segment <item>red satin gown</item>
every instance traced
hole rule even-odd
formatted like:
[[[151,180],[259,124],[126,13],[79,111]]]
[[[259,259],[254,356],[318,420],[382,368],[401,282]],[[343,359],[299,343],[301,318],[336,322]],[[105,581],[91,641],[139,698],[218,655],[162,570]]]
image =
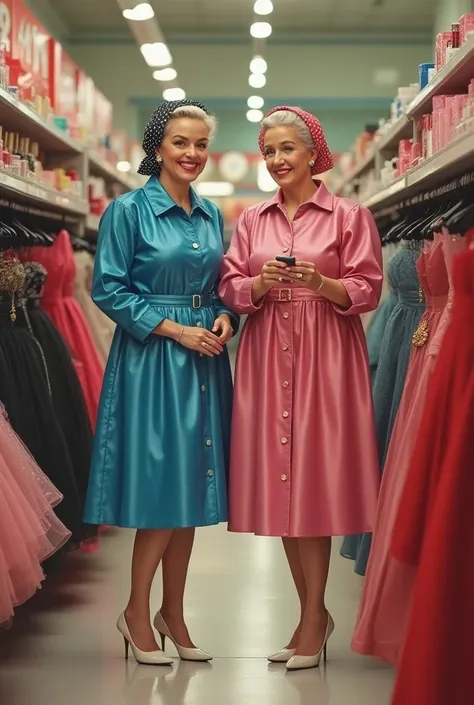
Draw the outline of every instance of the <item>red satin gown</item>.
[[[82,385],[92,427],[95,428],[99,399],[102,383],[104,369],[94,343],[81,307],[74,297],[74,284],[76,273],[74,254],[68,232],[62,230],[51,247],[36,246],[29,248],[25,259],[41,263],[48,272],[41,304],[63,336],[71,350],[73,358],[80,363],[76,368]]]
[[[413,463],[420,462],[419,485],[415,475],[401,505],[392,541],[392,551],[397,558],[408,563],[418,563],[417,576],[404,646],[402,650],[392,705],[466,705],[472,701],[472,673],[474,650],[474,562],[468,548],[474,546],[474,444],[472,439],[474,427],[474,249],[470,249],[459,255],[454,264],[454,300],[451,321],[434,371]],[[444,446],[434,445],[438,449],[433,455],[428,446],[436,440],[439,433],[442,437]],[[431,469],[426,482],[426,461]],[[410,501],[406,499],[410,490],[413,494]]]

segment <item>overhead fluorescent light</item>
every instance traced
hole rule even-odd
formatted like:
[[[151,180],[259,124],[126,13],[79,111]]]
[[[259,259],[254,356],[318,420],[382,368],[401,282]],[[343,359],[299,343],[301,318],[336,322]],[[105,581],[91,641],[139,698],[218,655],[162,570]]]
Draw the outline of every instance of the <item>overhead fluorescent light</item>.
[[[158,81],[163,81],[163,82],[175,80],[177,76],[177,71],[173,68],[169,67],[169,68],[160,69],[153,72],[153,78]]]
[[[233,184],[229,182],[211,182],[201,181],[196,184],[195,188],[198,194],[205,197],[218,197],[231,196],[235,192],[235,188]]]
[[[247,104],[249,108],[258,110],[262,108],[264,105],[264,100],[262,97],[258,96],[250,96],[247,101]]]
[[[260,15],[267,15],[272,13],[273,9],[273,3],[269,0],[256,0],[254,6],[254,10],[255,14]]]
[[[266,78],[264,74],[263,74],[254,73],[249,76],[249,85],[254,88],[261,88],[265,86],[266,84]]]
[[[161,42],[156,42],[154,43],[147,43],[140,46],[140,50],[147,64],[151,67],[162,67],[167,66],[172,63],[172,57],[168,48],[167,45]]]
[[[263,74],[266,73],[268,67],[267,63],[263,57],[259,56],[255,56],[250,63],[250,69],[251,73]]]
[[[267,169],[264,161],[258,162],[257,171],[257,185],[260,191],[268,193],[277,190],[278,186],[277,185],[269,173]]]
[[[149,3],[138,3],[133,9],[129,9],[123,10],[123,15],[125,19],[133,21],[145,21],[154,18],[154,11],[152,7]]]
[[[129,172],[131,168],[131,166],[130,162],[126,161],[119,161],[116,166],[117,170],[124,173]]]
[[[255,109],[251,109],[247,111],[246,116],[248,121],[256,123],[262,121],[264,116],[262,111],[260,110]]]
[[[262,39],[270,36],[272,32],[272,27],[270,23],[266,22],[256,22],[251,25],[250,29],[250,33],[254,38],[258,38]]]
[[[164,89],[163,96],[164,100],[169,101],[173,101],[182,100],[187,96],[184,90],[178,87],[173,88]]]

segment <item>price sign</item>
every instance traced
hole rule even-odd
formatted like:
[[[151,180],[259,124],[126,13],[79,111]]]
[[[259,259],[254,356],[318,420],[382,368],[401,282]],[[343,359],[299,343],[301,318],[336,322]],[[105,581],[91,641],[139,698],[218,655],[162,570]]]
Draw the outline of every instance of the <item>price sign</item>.
[[[38,95],[45,97],[49,97],[49,36],[30,11],[26,8],[21,0],[13,0],[11,40],[11,58],[19,63],[20,72],[18,78],[19,85],[22,90],[31,92],[31,97]]]

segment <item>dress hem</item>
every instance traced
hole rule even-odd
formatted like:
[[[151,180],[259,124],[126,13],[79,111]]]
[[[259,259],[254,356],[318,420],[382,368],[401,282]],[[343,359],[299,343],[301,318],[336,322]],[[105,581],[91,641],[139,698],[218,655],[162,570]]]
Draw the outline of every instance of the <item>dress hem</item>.
[[[332,531],[325,533],[321,532],[311,533],[287,533],[261,532],[249,529],[241,529],[228,527],[228,532],[232,533],[249,534],[258,537],[281,538],[312,538],[329,537],[333,538],[344,537],[347,535],[354,535],[373,532],[373,527],[371,524],[370,528],[352,529],[348,532],[343,529],[333,533]]]
[[[167,525],[166,526],[162,525],[158,526],[154,525],[138,526],[134,523],[133,526],[131,523],[119,522],[101,521],[97,523],[84,519],[84,523],[94,526],[103,526],[127,529],[140,530],[172,530],[192,528],[202,528],[216,526],[222,523],[227,523],[227,519],[220,519],[214,522],[193,524]]]

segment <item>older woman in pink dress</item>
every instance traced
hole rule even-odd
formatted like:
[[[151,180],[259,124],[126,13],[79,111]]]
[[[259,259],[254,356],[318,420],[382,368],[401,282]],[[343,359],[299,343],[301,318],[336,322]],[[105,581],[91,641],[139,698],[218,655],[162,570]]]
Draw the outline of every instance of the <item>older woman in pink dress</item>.
[[[246,209],[240,218],[224,261],[219,292],[226,305],[240,314],[249,314],[241,336],[236,367],[230,473],[230,531],[281,537],[301,605],[301,619],[287,647],[268,658],[285,663],[288,670],[317,666],[335,625],[324,604],[332,536],[372,531],[380,476],[378,464],[366,346],[360,315],[377,307],[382,287],[382,263],[380,239],[371,212],[354,202],[331,195],[323,183],[312,178],[334,166],[319,120],[301,109],[283,106],[270,111],[261,125],[259,144],[268,170],[280,189],[271,200]]]

